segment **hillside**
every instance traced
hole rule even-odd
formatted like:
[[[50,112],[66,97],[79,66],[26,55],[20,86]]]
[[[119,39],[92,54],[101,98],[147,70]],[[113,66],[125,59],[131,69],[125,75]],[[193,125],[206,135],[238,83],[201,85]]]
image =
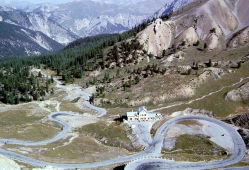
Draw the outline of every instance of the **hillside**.
[[[2,57],[11,56],[35,56],[48,53],[55,52],[63,48],[63,46],[40,32],[36,32],[22,27],[11,24],[9,24],[4,22],[0,22],[0,54]]]
[[[117,34],[99,34],[101,35],[91,36],[79,39],[68,44],[65,48],[66,49],[76,48],[77,46],[77,48],[86,46],[90,44],[93,44],[99,41],[102,41],[110,39],[117,36]]]
[[[127,170],[150,169],[223,169],[248,169],[249,165],[249,113],[249,22],[248,18],[249,0],[243,0],[168,0],[162,9],[141,24],[125,32],[113,34],[102,34],[84,37],[70,43],[60,51],[53,53],[30,57],[18,57],[0,58],[0,137],[1,149],[0,154],[6,156],[6,161],[13,160],[23,168],[27,169],[44,167],[54,169],[59,168],[70,169],[123,169]],[[116,22],[113,18],[121,12],[132,11],[131,7],[123,10],[119,5],[127,6],[141,4],[138,13],[148,8],[154,8],[153,0],[124,0],[117,3],[113,0],[96,0],[91,1],[76,0],[59,9],[55,6],[40,6],[30,9],[32,13],[47,13],[47,17],[57,17],[61,21],[60,25],[74,27],[74,19],[81,9],[80,4],[84,4],[89,2],[90,6],[83,6],[87,13],[80,13],[81,17],[97,18],[108,13],[108,17],[113,16],[112,20],[113,25],[107,25],[101,32],[107,29],[118,30]],[[35,50],[36,46],[28,45],[35,44],[48,48],[44,43],[47,37],[42,33],[4,22],[0,22],[0,27],[3,31],[0,35],[7,45],[20,50],[30,47]],[[17,38],[26,43],[18,43],[11,38]],[[99,22],[100,27],[107,21]],[[111,6],[116,9],[110,11]],[[96,7],[92,12],[91,7]]]
[[[104,2],[106,3],[90,0],[80,0],[66,3],[54,4],[42,4],[32,5],[24,9],[16,9],[9,7],[0,7],[0,21],[3,22],[19,26],[29,30],[41,32],[61,45],[65,46],[77,39],[81,37],[93,36],[100,34],[104,34],[121,33],[128,30],[145,21],[164,5],[164,0],[157,0],[155,3],[154,0],[145,0],[134,2],[121,3],[111,2]],[[169,11],[173,11],[185,4],[178,0],[176,4],[169,5],[164,8]],[[23,53],[16,53],[12,55],[23,55]]]
[[[158,19],[153,19],[140,25],[129,31],[122,34],[106,35],[102,35],[80,39],[70,44],[63,50],[58,53],[45,56],[41,56],[31,62],[42,64],[56,72],[57,76],[61,76],[66,83],[71,83],[75,81],[85,87],[92,86],[97,86],[96,96],[100,98],[99,101],[105,100],[109,103],[133,106],[145,104],[156,104],[166,102],[173,101],[177,98],[185,99],[190,98],[198,94],[197,89],[210,79],[218,79],[231,72],[231,69],[238,69],[244,61],[241,57],[247,55],[246,47],[248,46],[248,22],[245,18],[245,8],[241,5],[247,2],[240,0],[235,4],[231,1],[226,1],[204,0],[202,1],[195,1],[179,9],[171,14],[167,14]],[[160,85],[169,89],[166,91],[153,82],[162,81]],[[132,97],[129,92],[141,91]],[[213,20],[210,13],[215,13],[216,17]],[[227,22],[223,22],[227,17],[232,18]],[[170,80],[165,83],[164,79]],[[174,83],[179,84],[174,87]],[[121,100],[120,96],[125,96]]]
[[[82,75],[90,71],[102,69],[117,69],[130,66],[139,67],[140,63],[147,65],[158,63],[165,63],[160,65],[161,70],[170,69],[173,73],[180,70],[188,72],[193,68],[208,61],[217,62],[221,59],[219,55],[224,52],[226,48],[240,48],[246,45],[248,41],[247,30],[248,22],[244,18],[243,11],[248,10],[239,4],[246,2],[241,0],[236,5],[231,1],[216,1],[212,0],[206,1],[195,1],[176,11],[170,15],[166,14],[159,19],[150,21],[139,26],[128,32],[119,35],[115,35],[102,41],[99,41],[93,37],[93,43],[89,46],[80,48],[76,46],[88,41],[89,38],[76,41],[70,45],[76,47],[58,54],[46,57],[50,59],[48,64],[45,59],[43,64],[47,65],[61,75],[65,75],[71,79],[79,77],[79,72]],[[229,65],[236,65],[237,59],[230,58],[228,62],[233,62]],[[212,19],[211,13],[215,13],[215,19]],[[58,61],[63,57],[71,59]],[[230,18],[229,22],[224,22],[228,16]],[[228,65],[224,61],[218,65]],[[147,60],[149,63],[145,64]]]
[[[171,15],[165,15],[158,19],[150,22],[133,36],[114,45],[103,50],[103,59],[88,60],[94,66],[89,70],[83,70],[87,76],[81,81],[76,81],[84,86],[89,86],[93,85],[97,86],[96,96],[103,98],[98,101],[107,101],[103,103],[127,104],[130,106],[137,106],[147,104],[157,104],[168,101],[173,101],[177,98],[187,99],[199,94],[196,90],[206,83],[209,79],[217,79],[234,71],[239,68],[244,60],[240,58],[249,53],[245,50],[248,46],[248,31],[247,27],[249,24],[244,18],[242,14],[246,9],[239,4],[246,2],[242,0],[235,4],[231,1],[220,1],[210,0],[208,1],[194,1],[183,8],[178,10]],[[229,22],[224,22],[228,16],[230,18]],[[215,19],[210,14],[215,13]],[[158,80],[161,84],[155,84]],[[237,15],[239,10],[241,15]],[[135,93],[137,95],[130,95]]]

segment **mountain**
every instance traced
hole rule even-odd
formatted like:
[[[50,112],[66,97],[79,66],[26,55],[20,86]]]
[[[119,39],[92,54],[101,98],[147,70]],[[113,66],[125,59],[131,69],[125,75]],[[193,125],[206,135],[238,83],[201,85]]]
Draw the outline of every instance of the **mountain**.
[[[246,44],[249,36],[247,35],[249,22],[246,12],[249,8],[246,4],[249,3],[245,0],[231,1],[222,0],[218,1],[212,0],[196,1],[173,13],[171,19],[166,21],[158,20],[150,25],[142,32],[138,34],[138,39],[148,52],[154,55],[161,55],[163,51],[173,46],[177,48],[192,46],[197,43],[204,44],[205,49],[210,50],[220,50],[225,48],[229,45],[234,47],[237,44]]]
[[[154,17],[157,18],[163,15],[168,14],[174,11],[175,11],[180,8],[196,0],[167,0],[164,6],[154,14]]]
[[[137,25],[150,16],[164,5],[165,0],[148,0],[128,1],[124,1],[128,3],[117,3],[113,1],[84,0],[80,0],[71,2],[68,3],[55,5],[49,4],[45,4],[32,6],[26,9],[26,11],[45,16],[54,21],[81,37],[92,35],[122,32],[130,29]]]
[[[20,10],[7,7],[0,7],[0,21],[22,27],[26,29],[40,32],[60,44],[64,46],[77,39],[80,37],[84,37],[101,34],[120,33],[128,30],[139,24],[149,18],[159,9],[163,6],[166,11],[173,11],[188,3],[186,0],[180,0],[174,1],[168,0],[165,6],[165,1],[166,0],[152,0],[122,1],[122,3],[115,3],[114,1],[82,0],[78,0],[62,4],[39,4],[30,6],[24,10]]]
[[[44,34],[40,32],[30,30],[22,27],[7,23],[3,22],[0,22],[0,56],[4,57],[9,56],[30,56],[43,54],[53,52],[60,50],[63,46],[50,38]]]
[[[232,84],[238,81],[242,77],[248,74],[249,21],[247,16],[247,12],[249,7],[249,1],[245,0],[230,1],[228,0],[197,0],[189,3],[185,6],[177,10],[170,15],[164,16],[147,22],[127,32],[110,36],[90,37],[73,42],[64,50],[58,53],[43,57],[41,64],[55,71],[58,76],[62,76],[64,83],[71,83],[76,79],[80,79],[81,86],[86,87],[94,85],[96,88],[95,98],[99,98],[99,104],[108,105],[112,105],[139,106],[148,104],[152,104],[156,105],[167,102],[198,97],[204,90],[206,94],[213,91],[222,88],[219,79],[224,78],[224,83],[228,81]],[[229,103],[225,103],[222,107],[226,108]],[[205,102],[201,105],[205,108]],[[240,70],[240,73],[234,73]]]
[[[34,31],[39,31],[61,44],[65,45],[79,37],[60,25],[47,17],[44,15],[39,14],[30,12],[25,12],[23,11],[5,7],[0,7],[0,17],[1,21],[11,24],[17,25]]]

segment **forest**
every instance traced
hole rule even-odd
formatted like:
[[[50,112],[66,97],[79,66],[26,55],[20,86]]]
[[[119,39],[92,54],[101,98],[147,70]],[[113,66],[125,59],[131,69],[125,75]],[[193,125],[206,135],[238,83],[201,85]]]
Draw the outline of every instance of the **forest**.
[[[31,68],[27,59],[24,63],[22,59],[15,59],[15,61],[11,60],[5,61],[1,61],[0,64],[0,101],[4,103],[13,104],[18,104],[21,102],[28,102],[34,100],[44,100],[44,98],[47,94],[52,93],[53,93],[53,89],[49,86],[53,83],[53,79],[49,78],[46,78],[42,77],[41,73],[37,73],[37,74],[31,72]]]

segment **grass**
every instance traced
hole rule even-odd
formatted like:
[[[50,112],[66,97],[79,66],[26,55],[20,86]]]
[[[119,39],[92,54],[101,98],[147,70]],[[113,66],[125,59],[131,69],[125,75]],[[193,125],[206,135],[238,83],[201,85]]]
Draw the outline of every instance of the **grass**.
[[[230,115],[231,114],[235,114],[239,112],[240,108],[247,106],[243,103],[241,103],[233,102],[225,100],[226,93],[233,89],[248,81],[249,80],[245,80],[245,81],[235,87],[230,87],[223,90],[203,99],[199,101],[194,102],[190,104],[185,104],[167,109],[160,110],[160,112],[165,113],[172,113],[176,111],[183,110],[184,110],[189,107],[191,108],[198,109],[203,109],[208,110],[213,112],[215,117],[218,118],[224,118]],[[234,83],[239,82],[241,77],[247,77],[249,74],[249,63],[245,63],[247,64],[242,65],[242,67],[234,72],[235,73],[230,73],[229,76],[223,76],[221,79],[217,80],[210,80],[206,83],[202,85],[198,88],[196,90],[196,94],[192,99],[198,98],[209,93],[210,92],[218,90],[225,86],[228,86]],[[171,103],[166,103],[162,106],[166,106],[170,104]],[[190,100],[185,100],[188,101]]]
[[[234,83],[239,81],[243,77],[247,77],[249,74],[249,63],[244,63],[240,69],[232,69],[236,72],[224,76],[220,79],[216,80],[210,79],[196,88],[194,96],[188,95],[181,91],[181,85],[185,84],[189,84],[190,80],[196,77],[195,75],[182,76],[177,74],[167,75],[159,75],[142,80],[139,84],[133,86],[129,91],[125,92],[121,90],[114,89],[106,94],[106,98],[115,101],[115,103],[124,104],[121,106],[109,106],[110,113],[114,113],[123,114],[115,108],[121,108],[126,111],[125,108],[130,107],[131,101],[135,101],[132,103],[137,106],[142,105],[146,105],[148,109],[152,109],[170,105],[175,103],[182,102],[186,102],[192,99],[198,98],[209,93],[210,92],[215,91],[225,86],[230,85]],[[195,102],[191,104],[187,104],[180,106],[173,107],[169,109],[160,110],[164,113],[170,113],[181,110],[184,110],[189,107],[199,109],[203,109],[213,111],[216,118],[224,118],[231,114],[235,114],[241,111],[246,104],[232,102],[224,100],[225,97],[228,91],[232,90],[232,88],[227,88],[200,101]],[[239,58],[248,54],[248,47],[244,47],[236,49],[220,51],[203,52],[196,50],[194,47],[186,50],[186,56],[184,60],[179,61],[179,64],[186,65],[191,64],[195,61],[201,62],[209,60],[207,59],[212,59],[212,61],[227,60],[238,60]],[[150,98],[151,102],[142,102],[146,97]],[[165,100],[159,99],[163,96]]]
[[[82,108],[82,109],[79,108],[76,103],[75,104],[73,100],[72,102],[70,101],[62,101],[60,107],[60,111],[69,112],[80,113],[84,114],[82,113],[88,113],[95,114],[95,111],[94,110],[86,109]]]
[[[184,152],[191,153],[195,153],[202,154],[204,153],[209,155],[210,154],[214,154],[214,150],[215,150],[220,152],[225,150],[222,149],[218,146],[209,140],[208,139],[207,137],[201,136],[183,135],[182,135],[177,138],[175,148],[177,150],[183,150]]]
[[[185,120],[177,123],[178,124],[183,124],[181,125],[191,126],[195,125],[197,126],[201,126],[203,125],[198,122],[199,121],[191,120]]]
[[[69,101],[63,101],[60,106],[60,110],[63,111],[68,112],[66,111],[78,113],[82,113],[82,110],[77,107],[76,104]]]
[[[225,167],[226,168],[240,167],[249,166],[249,163],[247,162],[240,162],[231,166]]]
[[[133,151],[134,148],[133,147],[130,140],[127,136],[128,136],[128,132],[126,131],[122,125],[118,125],[114,123],[108,125],[103,122],[97,122],[99,123],[90,124],[83,127],[77,130],[82,134],[86,134],[94,137],[98,140],[107,145],[117,147],[122,147],[128,150]]]
[[[103,145],[97,142],[93,138],[83,135],[79,135],[79,136],[71,141],[70,138],[69,138],[52,143],[42,147],[43,148],[36,147],[32,147],[30,148],[34,151],[30,153],[28,153],[28,157],[29,156],[36,159],[50,162],[61,163],[88,163],[106,160],[121,156],[124,156],[130,154],[126,150],[118,148],[111,148]],[[18,147],[16,146],[11,146],[12,149]]]
[[[42,117],[36,116],[27,116],[28,112],[27,111],[15,110],[8,110],[10,111],[2,112],[0,114],[0,126],[5,126],[16,125],[20,125],[32,123],[37,122],[35,121],[41,120]]]
[[[58,133],[59,131],[59,129],[47,124],[35,124],[31,125],[18,125],[20,126],[13,125],[15,126],[1,127],[0,125],[0,134],[1,138],[10,139],[26,140],[37,141],[48,139],[52,137]]]
[[[50,138],[56,134],[59,130],[57,128],[50,124],[45,124],[41,123],[41,120],[46,116],[46,112],[37,105],[35,104],[27,104],[23,105],[20,105],[8,107],[6,106],[1,110],[7,110],[5,111],[0,112],[0,134],[1,138],[9,139],[28,140],[36,141],[43,140]]]
[[[224,158],[226,155],[227,157],[226,152],[225,150],[209,140],[208,141],[208,137],[202,136],[182,135],[177,138],[176,143],[174,149],[170,151],[168,150],[162,150],[162,154],[163,153],[165,158],[172,158],[178,161],[207,161]]]

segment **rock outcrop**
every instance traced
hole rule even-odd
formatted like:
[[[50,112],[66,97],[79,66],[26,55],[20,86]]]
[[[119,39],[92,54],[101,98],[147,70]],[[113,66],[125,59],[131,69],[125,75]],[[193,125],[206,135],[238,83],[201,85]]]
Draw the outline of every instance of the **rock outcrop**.
[[[249,82],[245,84],[237,89],[231,91],[227,94],[226,99],[231,101],[238,102],[249,102]]]
[[[245,17],[247,8],[242,5],[248,4],[243,0],[237,0],[239,2],[223,0],[210,0],[206,1],[197,1],[190,4],[186,8],[183,8],[173,13],[171,18],[167,21],[167,17],[162,17],[162,19],[158,19],[148,26],[142,31],[136,37],[147,52],[155,56],[160,56],[166,52],[170,54],[174,53],[182,47],[197,46],[204,44],[204,48],[198,46],[198,49],[202,48],[202,50],[220,50],[224,48],[228,45],[232,47],[237,47],[249,43],[249,21]],[[240,28],[244,28],[240,32]]]
[[[207,110],[197,109],[188,108],[183,111],[182,112],[183,114],[192,115],[206,115],[210,117],[213,117],[213,112]]]
[[[248,149],[249,145],[249,113],[244,113],[246,114],[236,115],[232,117],[226,118],[228,119],[222,120],[225,122],[233,125],[237,127],[238,127],[238,133],[240,134],[244,141]]]
[[[207,38],[206,43],[207,47],[205,47],[209,50],[213,50],[218,48],[219,46],[219,37],[215,34],[210,34]]]
[[[151,54],[155,56],[159,56],[162,55],[163,50],[164,50],[168,49],[171,45],[174,39],[173,23],[167,21],[165,22],[161,20],[163,19],[158,19],[155,21],[144,30],[137,35],[138,39],[138,40],[143,47],[148,53],[149,54]]]
[[[195,44],[199,41],[199,39],[198,35],[193,27],[191,27],[181,33],[176,39],[176,42],[177,46],[183,44],[185,45],[183,46],[187,46],[191,45],[191,46]]]
[[[188,115],[201,115],[212,117],[214,116],[213,112],[207,110],[197,109],[188,108],[182,111],[178,111],[171,114],[170,116],[173,117]]]
[[[224,121],[228,123],[232,124],[238,127],[243,127],[241,128],[248,129],[249,131],[249,113],[244,114],[238,115],[225,119]]]
[[[243,29],[237,33],[235,33],[229,41],[228,43],[228,47],[236,48],[236,47],[245,45],[249,43],[249,27],[247,27]]]

